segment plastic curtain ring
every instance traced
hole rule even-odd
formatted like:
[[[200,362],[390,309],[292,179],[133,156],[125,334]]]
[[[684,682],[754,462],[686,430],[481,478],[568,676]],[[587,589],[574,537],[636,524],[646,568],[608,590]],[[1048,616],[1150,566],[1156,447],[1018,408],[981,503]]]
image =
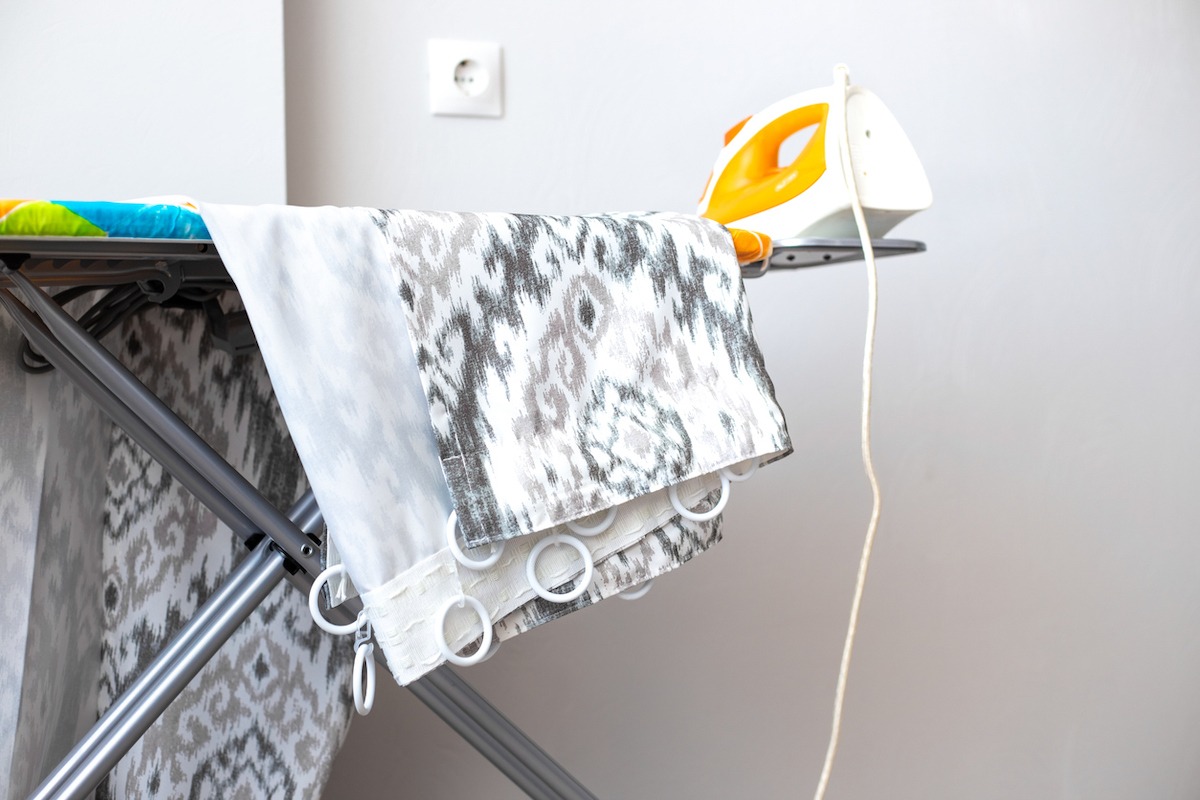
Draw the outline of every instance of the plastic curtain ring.
[[[673,507],[678,514],[685,519],[697,522],[705,522],[713,519],[722,512],[728,500],[730,492],[730,479],[722,473],[718,473],[721,481],[721,496],[713,508],[707,512],[697,513],[683,507],[678,497],[677,485],[673,485],[668,488],[668,497]]]
[[[488,649],[486,653],[479,663],[485,662],[492,658],[499,649],[500,647],[500,639],[493,637],[492,647]]]
[[[329,579],[335,575],[346,573],[346,568],[344,564],[336,564],[325,569],[319,574],[310,588],[308,602],[310,613],[315,623],[324,631],[338,635],[352,634],[361,627],[366,619],[365,609],[360,612],[355,622],[342,625],[338,625],[330,622],[324,618],[319,608],[319,599],[321,589]]]
[[[373,656],[374,644],[367,643],[356,647],[355,654],[353,678],[353,694],[355,707],[358,714],[364,716],[370,713],[374,702],[376,679],[376,665]],[[364,693],[362,678],[364,667],[366,671],[366,689]]]
[[[480,663],[489,657],[489,651],[493,636],[490,618],[483,604],[476,598],[464,595],[459,595],[449,599],[442,607],[439,613],[435,630],[435,635],[440,653],[447,661],[458,666],[470,666]],[[457,604],[461,606],[464,602],[472,607],[478,615],[482,623],[483,631],[483,638],[477,651],[470,656],[463,657],[452,652],[446,640],[444,626],[446,617],[450,609]]]
[[[564,603],[572,601],[582,596],[590,584],[594,573],[594,565],[592,555],[585,544],[573,536],[565,534],[554,534],[539,541],[531,551],[526,564],[526,576],[532,588],[539,597],[554,603]],[[554,544],[566,544],[577,550],[583,559],[585,567],[583,575],[579,579],[576,586],[572,591],[564,593],[553,593],[539,583],[536,573],[536,562],[542,551]]]
[[[506,542],[501,541],[498,547],[494,542],[489,545],[492,551],[490,555],[483,559],[477,560],[467,557],[458,544],[456,532],[457,528],[457,510],[452,510],[447,520],[446,527],[446,534],[448,546],[457,562],[466,567],[475,570],[483,570],[493,566],[498,562],[504,551]]]
[[[611,526],[617,515],[617,506],[612,506],[608,510],[603,520],[597,525],[589,527],[579,524],[578,521],[570,521],[565,524],[574,534],[586,537],[594,536],[604,532]]]
[[[757,456],[751,459],[751,466],[743,473],[735,473],[731,467],[723,467],[719,470],[719,474],[727,478],[732,482],[742,482],[751,478],[756,472],[759,467],[759,460]]]
[[[655,578],[651,578],[641,584],[621,592],[617,596],[626,600],[636,600],[646,595],[650,591]]]

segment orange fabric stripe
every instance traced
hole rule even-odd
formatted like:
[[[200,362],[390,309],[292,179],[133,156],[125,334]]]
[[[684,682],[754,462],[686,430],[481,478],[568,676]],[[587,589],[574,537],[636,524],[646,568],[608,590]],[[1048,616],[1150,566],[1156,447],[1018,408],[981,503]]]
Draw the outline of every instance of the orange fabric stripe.
[[[26,200],[20,199],[0,199],[0,217],[4,217],[7,213],[17,206],[30,201]]]

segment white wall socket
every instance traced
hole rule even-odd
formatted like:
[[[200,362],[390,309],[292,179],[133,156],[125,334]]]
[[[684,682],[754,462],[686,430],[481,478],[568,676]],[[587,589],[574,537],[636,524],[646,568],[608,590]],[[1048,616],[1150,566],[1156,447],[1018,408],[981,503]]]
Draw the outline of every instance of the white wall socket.
[[[428,40],[430,91],[430,112],[435,115],[501,117],[503,113],[502,95],[503,91],[502,50],[498,43],[455,40]]]

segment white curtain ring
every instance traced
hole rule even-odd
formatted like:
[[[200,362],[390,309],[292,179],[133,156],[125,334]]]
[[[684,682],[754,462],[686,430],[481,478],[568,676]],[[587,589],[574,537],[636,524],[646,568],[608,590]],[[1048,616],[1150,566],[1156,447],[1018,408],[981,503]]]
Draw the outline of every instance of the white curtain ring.
[[[486,660],[493,636],[490,618],[486,609],[480,601],[474,597],[463,595],[459,595],[449,599],[443,605],[438,615],[435,630],[435,636],[439,650],[446,661],[459,666],[471,666]],[[446,640],[444,628],[445,620],[450,608],[464,602],[471,605],[478,615],[482,623],[483,631],[483,639],[477,651],[470,656],[463,657],[452,652]]]
[[[582,525],[577,521],[569,521],[565,524],[573,533],[581,536],[588,537],[594,536],[604,532],[611,526],[617,515],[617,506],[612,506],[608,510],[604,518],[599,524],[590,527]]]
[[[375,693],[376,677],[376,666],[373,656],[374,644],[363,644],[356,648],[355,655],[353,677],[353,697],[356,710],[359,715],[366,716],[372,710]],[[366,689],[364,694],[362,676],[365,665],[366,672]]]
[[[720,475],[724,476],[732,482],[742,482],[751,478],[756,472],[759,467],[759,458],[756,456],[750,460],[751,466],[743,473],[735,473],[732,468],[732,464],[730,467],[722,467],[719,471]]]
[[[728,500],[730,492],[730,479],[723,474],[718,473],[721,481],[721,496],[713,508],[707,512],[697,513],[683,507],[678,497],[677,485],[673,485],[668,488],[668,497],[673,507],[678,514],[685,519],[697,522],[702,522],[712,520],[722,512]]]
[[[651,578],[639,585],[618,593],[618,597],[627,600],[636,600],[646,595],[650,590],[654,582],[654,578]]]
[[[537,595],[550,602],[563,603],[573,601],[584,594],[591,582],[594,570],[593,558],[587,546],[576,537],[565,534],[554,534],[542,539],[533,547],[526,564],[526,576],[531,586]],[[566,544],[577,550],[583,559],[585,567],[583,575],[578,579],[576,587],[572,591],[564,593],[554,593],[543,587],[537,579],[536,570],[536,562],[542,551],[554,544]]]
[[[492,646],[486,653],[479,663],[485,662],[492,658],[500,648],[500,641],[497,637],[493,637]]]
[[[330,633],[340,635],[351,634],[361,627],[366,618],[366,610],[361,610],[355,622],[342,625],[338,625],[330,622],[322,616],[319,606],[320,590],[328,580],[335,575],[346,573],[346,568],[344,564],[336,564],[327,568],[319,574],[310,588],[308,602],[310,613],[315,623],[323,630]]]
[[[477,560],[467,557],[458,544],[456,532],[457,526],[457,510],[452,510],[447,520],[446,527],[446,534],[448,546],[457,562],[468,568],[475,570],[483,570],[493,566],[498,562],[504,552],[506,541],[499,542],[499,546],[494,542],[489,545],[491,549],[490,555],[483,559]]]

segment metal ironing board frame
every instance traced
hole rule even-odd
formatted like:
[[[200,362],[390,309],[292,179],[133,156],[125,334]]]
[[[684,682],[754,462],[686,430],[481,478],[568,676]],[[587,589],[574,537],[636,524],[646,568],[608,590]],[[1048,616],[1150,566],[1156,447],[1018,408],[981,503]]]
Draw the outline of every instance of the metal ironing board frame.
[[[306,594],[321,566],[319,552],[323,519],[310,489],[285,515],[275,508],[53,300],[45,287],[104,286],[137,283],[152,302],[168,301],[180,288],[235,289],[212,242],[191,240],[122,239],[98,237],[0,237],[0,302],[37,351],[94,401],[123,430],[246,542],[251,552],[31,795],[31,800],[86,797],[278,583],[286,579]],[[538,800],[596,800],[595,796],[449,667],[444,665],[407,687],[427,706],[529,796]],[[815,266],[863,258],[857,239],[800,239],[777,242],[769,262],[743,266],[743,277],[758,277],[770,269]],[[873,242],[879,256],[923,251],[921,242],[882,239]],[[326,612],[331,621],[345,623],[355,619],[362,605],[356,598]],[[386,667],[381,648],[375,647],[375,658]]]
[[[21,261],[23,271],[37,284],[46,286],[105,285],[140,282],[153,302],[167,299],[183,286],[198,288],[235,288],[212,242],[205,240],[138,239],[95,237],[30,237],[0,236],[0,258]],[[760,261],[742,266],[743,278],[759,277],[769,270],[786,270],[843,263],[862,259],[861,244],[857,238],[802,238],[775,240],[768,265]],[[924,252],[927,246],[919,240],[872,239],[876,258]],[[7,281],[0,275],[0,287]]]

